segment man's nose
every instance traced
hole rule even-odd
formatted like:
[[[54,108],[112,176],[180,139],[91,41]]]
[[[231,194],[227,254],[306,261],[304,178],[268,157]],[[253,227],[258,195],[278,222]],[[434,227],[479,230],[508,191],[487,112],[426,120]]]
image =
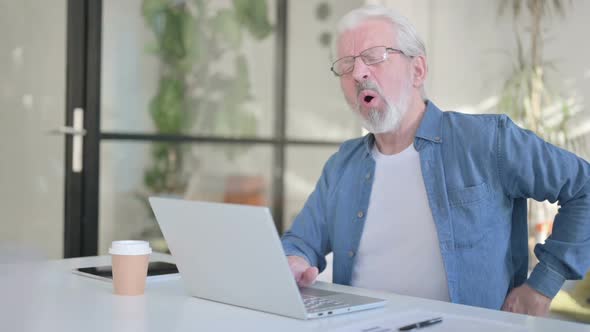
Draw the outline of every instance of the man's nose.
[[[368,79],[370,74],[370,72],[368,66],[362,61],[361,57],[357,57],[355,60],[354,66],[353,70],[352,75],[356,82],[360,83]]]

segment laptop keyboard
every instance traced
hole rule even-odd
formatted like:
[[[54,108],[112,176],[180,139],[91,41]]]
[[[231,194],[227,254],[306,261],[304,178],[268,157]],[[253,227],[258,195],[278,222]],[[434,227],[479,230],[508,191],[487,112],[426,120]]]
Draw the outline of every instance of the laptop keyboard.
[[[302,298],[306,309],[309,312],[319,311],[341,307],[347,305],[343,302],[334,300],[328,298],[302,294]]]

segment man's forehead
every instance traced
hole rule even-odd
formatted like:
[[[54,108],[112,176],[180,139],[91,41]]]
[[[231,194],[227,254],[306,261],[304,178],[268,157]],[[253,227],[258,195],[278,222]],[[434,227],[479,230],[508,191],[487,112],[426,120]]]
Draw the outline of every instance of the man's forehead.
[[[396,47],[396,30],[392,23],[383,18],[373,18],[365,21],[353,28],[345,31],[340,35],[337,44],[337,51],[339,57],[351,55],[355,55],[368,48],[376,46],[381,46]]]

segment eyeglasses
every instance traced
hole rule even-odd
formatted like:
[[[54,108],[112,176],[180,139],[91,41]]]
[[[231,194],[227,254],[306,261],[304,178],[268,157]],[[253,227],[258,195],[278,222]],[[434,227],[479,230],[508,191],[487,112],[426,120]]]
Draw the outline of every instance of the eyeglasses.
[[[335,61],[332,65],[331,70],[334,74],[334,75],[339,77],[345,74],[349,73],[353,71],[356,58],[360,57],[364,64],[369,65],[373,65],[384,61],[388,59],[389,53],[396,53],[406,55],[402,50],[396,49],[383,46],[375,46],[377,47],[372,47],[360,52],[360,54],[356,56],[349,56],[343,57]]]

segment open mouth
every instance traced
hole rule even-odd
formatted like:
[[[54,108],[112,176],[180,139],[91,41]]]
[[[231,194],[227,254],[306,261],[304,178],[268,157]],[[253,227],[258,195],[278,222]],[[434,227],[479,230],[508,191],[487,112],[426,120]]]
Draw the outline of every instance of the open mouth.
[[[365,90],[361,91],[358,97],[359,99],[359,103],[365,106],[369,107],[376,106],[377,103],[380,98],[378,98],[379,96],[377,92],[372,90]]]

